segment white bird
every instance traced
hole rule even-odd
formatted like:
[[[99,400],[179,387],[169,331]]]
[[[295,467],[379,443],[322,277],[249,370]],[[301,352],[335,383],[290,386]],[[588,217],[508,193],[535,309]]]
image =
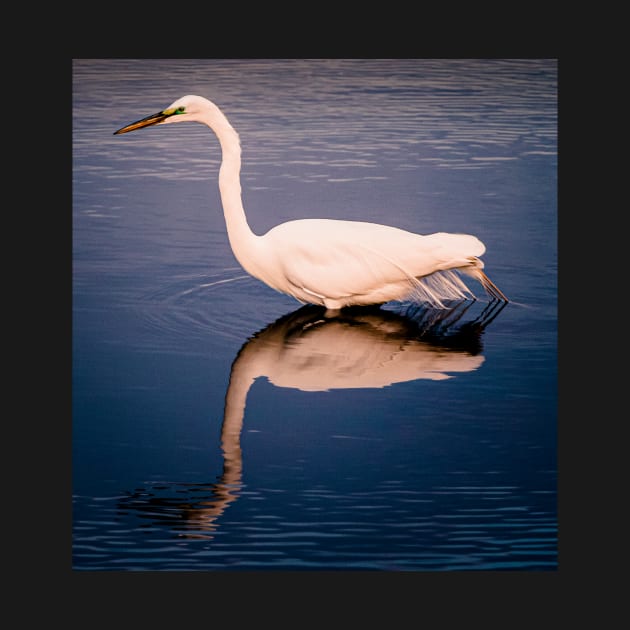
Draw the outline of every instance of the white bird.
[[[235,257],[247,272],[276,290],[294,297],[300,302],[324,306],[332,312],[347,306],[376,304],[405,300],[425,301],[433,306],[444,307],[443,300],[475,297],[455,272],[461,272],[478,280],[492,300],[509,301],[483,271],[484,265],[479,258],[485,251],[485,245],[475,236],[465,234],[439,233],[420,235],[394,227],[367,222],[324,219],[305,219],[289,221],[277,226],[260,236],[253,233],[248,224],[242,202],[240,181],[241,155],[239,136],[220,109],[205,97],[189,95],[177,100],[164,110],[121,128],[114,134],[122,134],[148,126],[190,121],[205,124],[217,135],[222,151],[222,160],[219,172],[219,187],[229,241]]]

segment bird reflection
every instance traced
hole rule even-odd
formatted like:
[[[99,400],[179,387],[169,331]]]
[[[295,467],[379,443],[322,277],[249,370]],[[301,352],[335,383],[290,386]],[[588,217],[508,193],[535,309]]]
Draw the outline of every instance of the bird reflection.
[[[478,369],[483,362],[481,337],[485,329],[505,306],[503,302],[491,301],[476,318],[465,317],[474,302],[461,301],[445,310],[411,305],[399,312],[366,307],[344,309],[329,317],[325,308],[308,305],[282,317],[251,337],[242,347],[233,362],[225,402],[221,436],[224,469],[215,484],[159,484],[133,492],[119,503],[119,508],[125,512],[132,511],[156,524],[170,526],[187,538],[212,538],[218,517],[237,499],[242,488],[243,461],[240,443],[248,392],[255,380],[263,376],[276,386],[308,391],[324,391],[348,388],[378,388],[417,379],[440,380]]]

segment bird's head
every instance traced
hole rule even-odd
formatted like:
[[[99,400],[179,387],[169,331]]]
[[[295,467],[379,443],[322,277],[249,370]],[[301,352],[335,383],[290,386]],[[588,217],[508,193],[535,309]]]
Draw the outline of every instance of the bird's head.
[[[190,121],[200,121],[203,114],[209,110],[212,106],[211,102],[201,96],[187,95],[176,100],[170,106],[159,112],[148,116],[123,127],[115,132],[114,135],[125,133],[148,126],[168,123]]]

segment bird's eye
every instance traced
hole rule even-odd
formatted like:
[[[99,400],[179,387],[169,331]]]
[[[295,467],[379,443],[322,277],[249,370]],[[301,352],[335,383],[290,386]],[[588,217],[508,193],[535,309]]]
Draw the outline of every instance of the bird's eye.
[[[185,107],[183,106],[181,106],[176,109],[176,113],[179,114],[184,113],[185,109]]]

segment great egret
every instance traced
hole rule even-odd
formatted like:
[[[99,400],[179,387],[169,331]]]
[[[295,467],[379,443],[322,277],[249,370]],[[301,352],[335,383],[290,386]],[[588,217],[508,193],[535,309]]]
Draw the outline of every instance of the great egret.
[[[239,136],[217,105],[200,96],[188,95],[177,100],[164,110],[121,128],[114,133],[121,134],[145,127],[187,121],[204,123],[216,134],[222,148],[222,160],[219,172],[219,186],[229,241],[235,257],[247,272],[276,290],[294,297],[300,302],[324,306],[332,312],[346,306],[380,304],[390,301],[411,299],[428,302],[431,306],[444,307],[443,300],[475,297],[455,272],[461,272],[478,280],[492,300],[509,301],[483,271],[484,265],[479,258],[485,251],[485,245],[474,236],[465,234],[439,233],[421,235],[393,227],[367,222],[324,219],[300,219],[280,224],[261,236],[254,234],[248,224],[242,203],[240,179],[241,155]]]

